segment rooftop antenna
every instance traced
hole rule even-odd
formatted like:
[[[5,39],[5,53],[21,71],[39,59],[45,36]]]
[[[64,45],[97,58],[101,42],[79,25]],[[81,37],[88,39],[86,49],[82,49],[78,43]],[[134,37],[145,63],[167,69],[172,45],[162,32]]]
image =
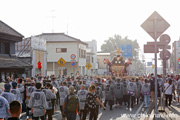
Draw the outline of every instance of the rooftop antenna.
[[[51,19],[52,17],[52,33],[54,33],[54,19],[56,16],[54,14],[55,10],[51,10],[52,14]]]

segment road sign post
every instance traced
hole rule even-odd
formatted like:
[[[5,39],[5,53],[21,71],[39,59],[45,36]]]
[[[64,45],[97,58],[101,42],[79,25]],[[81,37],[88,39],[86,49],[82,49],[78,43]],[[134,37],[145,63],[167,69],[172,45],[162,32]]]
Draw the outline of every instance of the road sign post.
[[[76,55],[75,54],[71,54],[70,58],[71,58],[72,63],[71,64],[73,67],[73,75],[75,79],[75,67],[76,63],[74,62],[76,58]]]
[[[89,63],[87,63],[85,67],[89,70],[90,68],[91,70],[92,65]]]
[[[70,58],[73,60],[77,57],[76,56],[75,54],[71,54]]]
[[[63,66],[66,62],[62,57],[56,62],[62,67],[63,67]]]
[[[155,62],[155,104],[154,117],[156,120],[156,115],[158,114],[157,103],[157,38],[170,26],[169,23],[167,23],[156,11],[140,26],[155,40],[154,44]]]

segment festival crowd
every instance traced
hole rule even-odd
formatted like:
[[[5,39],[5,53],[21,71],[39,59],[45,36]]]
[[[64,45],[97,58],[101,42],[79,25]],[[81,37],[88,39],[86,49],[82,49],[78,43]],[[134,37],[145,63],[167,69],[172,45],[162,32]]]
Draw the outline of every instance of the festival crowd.
[[[40,76],[36,76],[31,78],[9,78],[5,80],[0,83],[1,88],[0,89],[0,120],[19,120],[22,112],[26,114],[26,119],[41,120],[52,120],[52,117],[56,110],[60,110],[63,120],[76,120],[77,114],[80,118],[80,120],[86,120],[87,118],[90,120],[97,120],[99,112],[99,108],[112,111],[114,107],[115,108],[121,108],[122,106],[126,106],[126,109],[133,109],[134,106],[138,105],[143,102],[145,108],[149,107],[151,102],[154,108],[155,106],[155,78],[153,73],[148,76],[135,76],[113,77],[80,76],[76,77],[65,77],[67,76],[56,77],[53,75],[44,77]],[[168,75],[163,78],[162,75],[158,75],[157,78],[158,102],[162,96],[163,93],[166,107],[171,106],[172,101],[177,101],[179,106],[180,82],[180,75]]]

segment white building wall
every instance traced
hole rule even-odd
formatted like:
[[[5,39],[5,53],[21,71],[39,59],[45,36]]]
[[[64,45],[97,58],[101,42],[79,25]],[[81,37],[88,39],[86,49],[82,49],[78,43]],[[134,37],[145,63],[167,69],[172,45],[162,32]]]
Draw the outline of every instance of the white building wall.
[[[92,40],[92,41],[85,42],[88,44],[88,51],[90,58],[90,62],[92,66],[93,67],[89,70],[86,69],[87,74],[90,75],[96,75],[97,73],[98,66],[97,61],[97,41],[96,40]],[[92,60],[93,57],[93,62]]]
[[[47,52],[45,50],[44,55],[44,76],[47,76]]]
[[[78,56],[79,58],[78,62],[79,60],[78,65],[79,67],[80,65],[79,70],[79,71],[81,75],[85,75],[86,73],[86,68],[85,67],[87,63],[86,62],[86,57],[84,58]],[[83,44],[79,44],[79,48],[86,51],[86,45]],[[86,56],[86,55],[85,54],[85,56]]]
[[[32,63],[33,67],[31,71],[32,71],[32,77],[36,76],[35,75],[35,70],[36,66],[34,65],[36,65],[35,60],[35,52],[36,51],[32,50]]]
[[[60,73],[59,67],[60,67],[57,61],[62,57],[66,62],[63,67],[67,69],[67,75],[71,75],[71,73],[72,73],[76,74],[78,70],[82,76],[86,74],[85,68],[86,70],[85,65],[87,64],[86,62],[86,58],[80,58],[79,55],[79,48],[86,50],[86,45],[78,43],[73,42],[61,43],[51,43],[47,42],[47,53],[48,51],[47,57],[47,61],[49,64],[47,65],[48,67],[47,73],[48,75],[55,74],[55,76],[58,76]],[[56,48],[67,48],[67,52],[63,53],[56,53]],[[76,55],[76,59],[73,61],[77,64],[76,65],[75,67],[72,67],[72,59],[70,58],[71,54],[75,54]],[[53,70],[53,66],[52,61],[54,64],[54,68]]]
[[[76,59],[74,60],[77,60],[78,51],[77,47],[77,43],[73,43],[67,42],[69,43],[47,43],[47,51],[48,53],[47,58],[47,62],[57,62],[61,57],[67,62],[71,62],[71,57],[70,59],[71,54],[75,54],[76,55]],[[57,53],[56,52],[56,48],[67,48],[67,52]]]
[[[98,67],[98,71],[97,71],[99,75],[104,75],[102,74],[107,73],[107,68],[105,63],[104,65],[104,59],[108,59],[111,63],[111,58],[110,53],[97,53],[97,59]]]

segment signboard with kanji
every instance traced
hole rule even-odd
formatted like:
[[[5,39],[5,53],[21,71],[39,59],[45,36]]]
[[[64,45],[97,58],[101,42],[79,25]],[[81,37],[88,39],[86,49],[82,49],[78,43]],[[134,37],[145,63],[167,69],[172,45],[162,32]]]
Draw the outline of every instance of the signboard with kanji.
[[[89,63],[87,63],[85,67],[89,70],[90,68],[91,70],[92,65]]]
[[[152,62],[147,62],[147,66],[152,66]]]
[[[57,63],[62,67],[63,67],[63,65],[67,62],[62,58],[60,58]]]
[[[127,58],[132,57],[132,45],[130,44],[120,44],[118,47],[122,50],[123,54],[123,56]]]

